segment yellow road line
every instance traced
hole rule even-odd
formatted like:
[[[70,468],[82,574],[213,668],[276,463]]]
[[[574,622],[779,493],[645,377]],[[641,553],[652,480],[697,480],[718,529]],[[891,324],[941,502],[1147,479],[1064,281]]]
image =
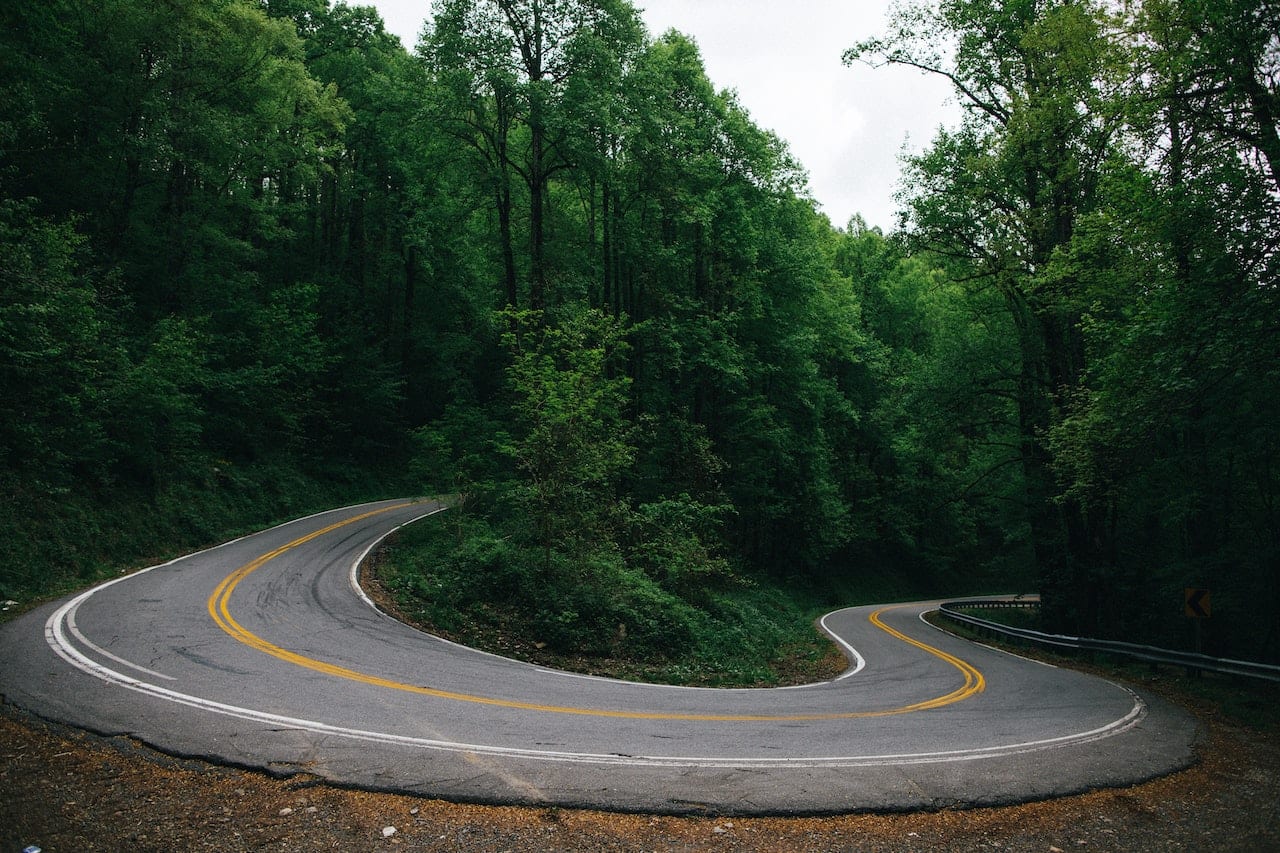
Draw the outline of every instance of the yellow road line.
[[[336,529],[406,505],[400,504],[356,516],[318,530],[262,555],[229,575],[219,584],[207,601],[207,610],[217,625],[236,640],[276,658],[310,670],[372,686],[451,700],[523,710],[586,716],[634,719],[727,722],[759,722],[812,721],[880,717],[938,708],[961,701],[985,689],[985,678],[973,666],[949,654],[911,638],[885,625],[879,617],[892,606],[871,613],[870,622],[895,637],[943,660],[960,670],[965,679],[964,686],[945,695],[907,706],[876,711],[782,715],[689,714],[581,708],[516,701],[455,692],[389,680],[304,656],[275,645],[245,629],[230,614],[229,601],[238,584],[270,560]]]
[[[888,626],[880,619],[880,615],[891,608],[881,608],[870,615],[870,621],[877,627],[902,641],[918,648],[943,660],[960,670],[965,677],[964,685],[952,693],[897,710],[899,713],[940,707],[962,700],[985,690],[985,677],[972,665],[952,655],[914,639]]]

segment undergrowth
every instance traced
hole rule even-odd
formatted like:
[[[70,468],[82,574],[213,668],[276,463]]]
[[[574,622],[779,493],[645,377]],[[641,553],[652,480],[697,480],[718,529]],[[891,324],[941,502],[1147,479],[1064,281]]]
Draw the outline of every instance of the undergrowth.
[[[479,519],[457,514],[406,528],[384,550],[377,566],[380,579],[402,617],[426,630],[487,651],[581,672],[662,683],[708,686],[766,686],[829,679],[845,667],[844,659],[812,623],[828,606],[820,592],[758,579],[732,578],[678,594],[606,552],[576,564],[566,558],[519,549]]]

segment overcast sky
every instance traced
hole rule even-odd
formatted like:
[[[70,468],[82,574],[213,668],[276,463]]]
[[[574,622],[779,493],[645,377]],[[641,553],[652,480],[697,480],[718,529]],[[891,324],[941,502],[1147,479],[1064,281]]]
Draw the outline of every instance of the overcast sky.
[[[696,39],[709,76],[719,89],[734,89],[757,125],[778,133],[809,172],[811,192],[835,225],[844,226],[852,215],[860,213],[869,224],[889,230],[894,224],[896,206],[893,200],[899,173],[898,157],[905,147],[916,152],[929,143],[940,124],[955,124],[959,111],[946,83],[903,68],[872,69],[860,63],[848,68],[841,63],[841,53],[859,40],[882,33],[889,0],[636,0],[650,33],[656,37],[672,27]],[[430,0],[352,0],[376,6],[390,30],[410,49],[414,46],[430,7]]]

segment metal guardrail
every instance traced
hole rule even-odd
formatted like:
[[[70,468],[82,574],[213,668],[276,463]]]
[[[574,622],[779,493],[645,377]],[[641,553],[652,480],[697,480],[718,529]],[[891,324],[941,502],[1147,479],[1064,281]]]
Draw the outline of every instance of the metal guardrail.
[[[944,602],[939,607],[940,614],[948,619],[992,634],[1052,647],[1127,657],[1152,663],[1186,668],[1190,672],[1208,672],[1280,682],[1280,666],[1252,662],[1210,657],[1202,654],[1173,651],[1145,645],[1053,634],[1005,625],[960,612],[957,608],[972,609],[1005,609],[1039,607],[1039,601],[1010,599],[1000,600],[993,599]]]

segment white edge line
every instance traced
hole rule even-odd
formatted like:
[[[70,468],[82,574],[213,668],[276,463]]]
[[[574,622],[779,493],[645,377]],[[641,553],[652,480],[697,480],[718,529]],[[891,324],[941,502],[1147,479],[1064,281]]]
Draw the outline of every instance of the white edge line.
[[[1129,689],[1120,687],[1134,699],[1134,705],[1125,716],[1087,732],[989,748],[900,754],[796,758],[752,758],[636,756],[539,750],[444,741],[350,728],[235,706],[175,691],[119,673],[85,656],[68,642],[63,628],[70,610],[102,587],[84,593],[55,612],[46,623],[46,637],[53,651],[74,667],[101,680],[146,695],[225,716],[304,730],[312,733],[408,747],[546,761],[633,766],[669,766],[707,768],[803,768],[924,764],[975,760],[1027,753],[1096,741],[1131,729],[1146,716],[1146,704]]]
[[[381,617],[414,630],[420,634],[438,641],[443,644],[479,655],[511,663],[517,663],[528,666],[533,666],[514,659],[461,644],[435,634],[417,629],[381,609],[363,589],[359,582],[360,567],[371,552],[396,531],[410,524],[435,515],[446,510],[448,506],[441,506],[436,509],[406,521],[388,531],[368,546],[351,564],[348,574],[348,581],[351,588],[365,604]]]
[[[852,667],[833,680],[839,681],[859,673],[866,665],[865,659],[853,646],[838,635],[828,626],[827,619],[831,616],[844,611],[834,611],[823,616],[819,623],[821,627],[836,644],[841,647],[853,663]]]
[[[421,634],[448,646],[478,655],[509,663],[532,667],[536,673],[576,679],[677,690],[716,690],[720,692],[732,692],[733,689],[708,688],[673,685],[656,685],[547,668],[459,643],[441,636],[414,628]],[[360,568],[370,553],[391,535],[403,527],[446,510],[449,507],[441,506],[435,510],[409,520],[392,529],[368,546],[351,564],[348,575],[349,585],[366,605],[381,616],[402,625],[407,624],[381,609],[364,590],[359,582]],[[739,688],[744,691],[755,688]]]
[[[371,552],[394,533],[413,523],[440,513],[448,508],[443,505],[439,505],[435,509],[400,523],[372,542],[352,563],[349,572],[349,582],[351,587],[366,605],[381,615],[393,618],[380,609],[376,604],[365,592],[359,582],[359,573],[361,565]]]
[[[99,654],[116,662],[140,672],[169,681],[176,681],[176,678],[139,665],[118,656],[94,643],[83,635],[76,624],[75,617],[79,603],[67,613],[67,621],[69,629],[74,637]]]
[[[54,615],[62,614],[72,635],[86,646],[104,657],[143,673],[170,681],[176,681],[176,678],[139,665],[116,655],[90,640],[79,630],[75,617],[81,604],[93,595],[118,583],[140,577],[155,570],[172,566],[180,562],[233,545],[257,534],[253,533],[242,536],[135,571],[124,574],[91,587],[78,595]],[[356,504],[317,512],[309,515],[279,523],[259,532],[268,532],[333,513],[338,513],[362,507],[396,502],[397,498],[363,504]],[[46,639],[50,637],[49,630],[53,617],[46,624]]]
[[[1028,753],[1095,741],[1132,729],[1147,715],[1146,705],[1137,694],[1121,685],[1113,685],[1129,694],[1135,703],[1126,715],[1100,727],[1081,733],[989,748],[900,754],[795,758],[747,758],[635,756],[525,749],[420,738],[344,727],[226,704],[186,694],[125,675],[87,657],[68,641],[65,630],[73,612],[91,596],[122,581],[228,545],[239,539],[111,580],[83,592],[60,607],[45,623],[46,641],[53,651],[71,666],[102,681],[146,695],[214,713],[237,718],[360,740],[452,752],[474,753],[536,760],[633,766],[676,766],[706,768],[800,768],[902,765],[976,760]],[[866,661],[837,635],[831,635],[860,662],[847,676],[861,669]],[[441,511],[443,507],[404,523],[410,523]],[[323,512],[294,521],[300,521],[327,514]],[[269,531],[294,522],[284,522]]]

